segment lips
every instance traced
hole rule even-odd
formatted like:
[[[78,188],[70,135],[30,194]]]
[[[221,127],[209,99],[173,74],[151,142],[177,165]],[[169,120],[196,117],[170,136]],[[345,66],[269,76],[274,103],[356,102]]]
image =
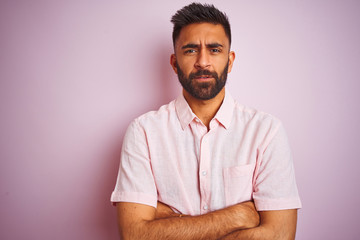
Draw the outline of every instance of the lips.
[[[206,75],[201,75],[199,76],[194,77],[196,78],[212,78],[212,76]]]
[[[202,75],[198,76],[195,76],[195,79],[201,81],[207,81],[213,79],[214,77],[210,75]]]
[[[199,76],[195,77],[195,80],[199,82],[206,82],[210,81],[214,79],[212,76]]]
[[[217,74],[208,70],[200,70],[195,73],[192,73],[189,75],[189,79],[191,79],[195,80],[199,82],[203,82],[212,81],[217,79]]]

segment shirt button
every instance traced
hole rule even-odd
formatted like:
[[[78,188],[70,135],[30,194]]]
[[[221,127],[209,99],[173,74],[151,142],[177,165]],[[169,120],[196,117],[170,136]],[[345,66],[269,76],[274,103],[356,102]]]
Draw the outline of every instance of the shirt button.
[[[208,208],[208,206],[206,205],[202,208],[205,210],[209,209]]]
[[[202,175],[205,176],[207,175],[207,171],[202,171]]]

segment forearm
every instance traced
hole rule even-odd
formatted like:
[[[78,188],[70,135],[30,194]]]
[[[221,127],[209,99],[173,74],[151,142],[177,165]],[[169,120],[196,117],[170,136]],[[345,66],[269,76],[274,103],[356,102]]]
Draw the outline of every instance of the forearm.
[[[144,220],[132,224],[125,228],[121,233],[124,240],[133,239],[179,239],[183,240],[190,239],[217,239],[229,233],[239,229],[244,229],[258,225],[258,219],[257,212],[246,204],[240,204],[228,208],[212,212],[204,215],[179,217],[172,217],[150,220]]]
[[[263,227],[263,226],[259,226],[254,228],[242,230],[238,230],[228,234],[218,239],[221,240],[275,240],[279,239],[279,238],[275,236],[275,232],[270,231],[270,230]]]
[[[254,228],[242,230],[238,230],[226,235],[219,239],[224,240],[272,240],[295,240],[297,217],[297,210],[293,209],[291,210],[283,210],[273,211],[259,212],[261,217],[261,222],[259,226]]]
[[[232,223],[232,218],[228,214],[214,213],[204,215],[196,216],[176,217],[172,217],[163,219],[159,219],[150,221],[146,221],[142,226],[140,225],[137,233],[142,233],[144,237],[140,236],[137,236],[136,239],[175,239],[183,240],[186,239],[216,239],[229,233],[237,229],[236,225]]]

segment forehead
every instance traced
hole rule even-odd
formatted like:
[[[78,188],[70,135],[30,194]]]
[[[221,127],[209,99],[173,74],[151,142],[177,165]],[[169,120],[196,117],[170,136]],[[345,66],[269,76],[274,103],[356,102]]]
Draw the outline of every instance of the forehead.
[[[200,44],[219,43],[225,46],[229,46],[229,40],[225,33],[224,27],[220,24],[204,23],[196,23],[185,26],[181,30],[179,36],[176,42],[176,47],[180,47],[189,43]]]

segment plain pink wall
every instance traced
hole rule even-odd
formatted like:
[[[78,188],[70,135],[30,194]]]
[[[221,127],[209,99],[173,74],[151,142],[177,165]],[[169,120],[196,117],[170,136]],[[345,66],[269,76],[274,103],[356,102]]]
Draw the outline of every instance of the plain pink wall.
[[[174,12],[191,1],[144,1],[140,4],[133,1],[8,1],[0,1],[0,160],[0,239],[117,239],[115,212],[109,201],[116,178],[121,144],[125,129],[131,120],[144,112],[155,109],[176,97],[180,92],[180,86],[168,63],[172,51],[170,18]],[[233,49],[237,54],[233,72],[229,75],[228,88],[239,102],[273,114],[282,119],[287,129],[294,155],[298,185],[304,207],[299,212],[297,240],[320,239],[358,239],[360,232],[357,220],[359,215],[360,149],[360,110],[359,106],[360,74],[360,2],[347,0],[329,1],[322,0],[312,1],[219,1],[212,2],[230,16],[233,34]]]

